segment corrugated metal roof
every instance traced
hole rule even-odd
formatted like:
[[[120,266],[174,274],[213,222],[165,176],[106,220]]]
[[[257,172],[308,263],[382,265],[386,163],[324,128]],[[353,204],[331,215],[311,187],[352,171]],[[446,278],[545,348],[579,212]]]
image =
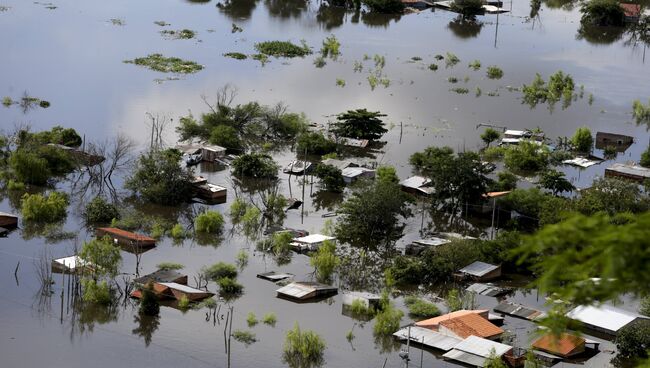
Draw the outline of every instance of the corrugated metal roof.
[[[375,170],[368,169],[359,167],[348,167],[342,170],[342,176],[345,177],[350,178],[354,178],[363,175],[367,173],[373,173],[373,176],[375,171]]]
[[[413,176],[403,180],[398,183],[402,186],[415,189],[419,189],[419,188],[428,184],[431,183],[431,180],[427,178],[420,176]]]
[[[179,279],[184,277],[185,275],[173,270],[158,270],[154,272],[135,279],[132,281],[139,284],[145,284],[151,281],[156,282],[172,282]]]
[[[558,354],[563,356],[567,356],[581,352],[580,348],[583,348],[585,343],[585,339],[578,336],[566,333],[563,333],[558,336],[551,334],[546,334],[535,341],[532,345],[533,348],[548,352],[552,354]]]
[[[620,163],[616,163],[606,169],[608,171],[620,173],[629,175],[638,176],[646,178],[650,178],[650,169],[640,166]]]
[[[492,338],[501,335],[504,331],[481,316],[472,313],[461,316],[452,319],[440,321],[440,326],[443,326],[450,331],[463,338],[471,336],[476,336],[486,338]]]
[[[453,349],[488,358],[492,351],[499,357],[511,350],[511,346],[503,344],[476,336],[469,336],[457,345]]]
[[[131,232],[116,228],[108,227],[103,227],[101,228],[97,228],[98,231],[100,231],[117,236],[119,236],[130,239],[130,240],[150,242],[155,242],[155,239],[144,235]]]
[[[544,312],[519,304],[505,301],[494,307],[494,310],[498,312],[503,313],[530,320],[535,320],[543,317],[546,315]]]
[[[444,245],[442,244],[450,243],[452,241],[446,239],[435,237],[430,237],[432,238],[423,239],[419,239],[412,242],[415,244],[427,246],[435,246]]]
[[[331,159],[326,159],[322,161],[322,164],[326,165],[330,165],[338,168],[341,170],[346,169],[344,168],[358,166],[351,161],[347,160],[341,160],[335,159],[329,158]]]
[[[429,328],[435,328],[443,321],[448,320],[469,314],[487,314],[488,310],[459,310],[447,314],[420,321],[416,322],[416,325],[419,326]]]
[[[479,277],[483,276],[499,268],[499,266],[489,264],[484,262],[477,261],[459,270],[459,272]]]
[[[458,350],[454,349],[442,355],[444,358],[461,362],[471,366],[479,367],[483,367],[485,364],[486,358]]]
[[[303,237],[295,238],[294,237],[293,241],[310,244],[319,243],[321,243],[327,240],[334,240],[337,238],[320,234],[311,234]]]
[[[462,341],[457,338],[439,333],[426,328],[412,326],[410,329],[410,340],[428,346],[445,351],[449,350]],[[392,335],[399,339],[406,340],[409,335],[408,326],[397,331]]]
[[[467,291],[474,292],[481,295],[489,296],[493,297],[501,295],[507,293],[511,291],[511,289],[498,287],[492,284],[474,283],[466,288]]]
[[[206,293],[206,291],[194,288],[184,285],[176,283],[170,282],[160,282],[162,283],[157,283],[171,289],[175,289],[189,294],[198,293],[202,293],[200,294]]]
[[[603,305],[598,307],[590,306],[579,306],[567,313],[567,317],[583,322],[585,324],[589,325],[615,333],[623,327],[638,318],[646,318],[638,314],[607,305]]]
[[[298,299],[302,299],[306,297],[310,294],[319,291],[335,291],[338,289],[336,287],[332,287],[328,285],[311,282],[294,282],[276,290],[277,293],[294,298]]]

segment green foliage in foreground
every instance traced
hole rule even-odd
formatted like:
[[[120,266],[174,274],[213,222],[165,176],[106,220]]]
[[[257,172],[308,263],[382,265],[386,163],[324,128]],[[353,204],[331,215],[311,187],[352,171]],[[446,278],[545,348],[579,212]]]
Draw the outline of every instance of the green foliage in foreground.
[[[195,220],[195,230],[200,233],[219,234],[223,231],[224,219],[220,212],[213,211],[207,211],[197,216]]]
[[[287,332],[283,348],[283,361],[291,367],[316,367],[322,365],[324,360],[323,356],[326,345],[324,340],[319,335],[314,332],[309,330],[303,331],[296,322],[293,328]]]
[[[266,41],[255,44],[255,48],[259,53],[271,56],[292,58],[295,57],[303,57],[312,53],[310,49],[303,40],[300,46],[294,44],[288,41]]]
[[[48,195],[44,196],[40,194],[24,194],[21,200],[22,206],[22,216],[25,221],[30,221],[46,223],[51,223],[59,221],[65,218],[67,214],[68,198],[64,193],[52,192]]]
[[[440,311],[436,305],[432,303],[414,296],[410,296],[405,298],[404,302],[408,309],[411,317],[424,319],[429,318],[435,317],[440,315]]]
[[[188,74],[195,73],[203,69],[203,66],[193,61],[188,61],[175,57],[166,57],[161,54],[155,53],[157,54],[151,54],[145,57],[138,58],[131,60],[125,60],[124,63],[131,63],[136,65],[143,66],[155,71],[166,73],[170,73]]]

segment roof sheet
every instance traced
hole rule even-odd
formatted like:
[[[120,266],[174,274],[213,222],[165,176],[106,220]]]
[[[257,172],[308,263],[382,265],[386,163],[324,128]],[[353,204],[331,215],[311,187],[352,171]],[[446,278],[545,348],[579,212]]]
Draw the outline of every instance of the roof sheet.
[[[492,349],[494,349],[496,356],[501,356],[512,349],[512,347],[508,345],[503,344],[476,336],[469,336],[457,345],[454,348],[454,349],[480,356],[486,358],[490,356]]]
[[[437,327],[440,323],[440,322],[469,314],[480,314],[487,313],[489,310],[461,310],[453,312],[444,315],[424,320],[416,322],[416,326],[431,328]]]
[[[532,344],[532,347],[538,349],[546,351],[555,354],[568,355],[577,348],[585,344],[585,339],[578,336],[566,333],[563,333],[559,335],[547,334],[541,337]]]
[[[108,227],[101,228],[97,228],[97,230],[101,231],[118,236],[120,236],[134,240],[139,241],[144,241],[155,242],[155,239],[141,234],[138,234],[120,229],[116,228]]]
[[[483,262],[477,261],[459,270],[459,272],[479,277],[483,276],[499,268],[499,266],[494,265]]]
[[[500,295],[508,292],[512,289],[498,287],[492,284],[474,283],[466,288],[467,291],[474,292],[478,294],[492,297]]]
[[[469,353],[454,349],[444,354],[443,357],[449,359],[461,362],[471,366],[479,367],[483,367],[485,364],[486,358]]]
[[[326,165],[330,165],[338,168],[342,170],[349,167],[356,166],[352,161],[345,160],[341,160],[330,158],[322,161],[322,164]]]
[[[171,289],[175,289],[189,294],[198,293],[206,293],[206,291],[194,288],[184,285],[172,282],[162,282],[158,284],[160,284]]]
[[[363,174],[372,172],[374,174],[375,170],[368,169],[360,167],[348,167],[342,170],[342,175],[345,177],[352,178],[363,175]]]
[[[176,271],[172,270],[158,270],[154,272],[135,279],[133,280],[135,283],[144,284],[150,281],[157,282],[173,282],[173,281],[183,277],[184,275]]]
[[[276,290],[277,293],[289,296],[294,298],[301,299],[314,292],[318,290],[337,290],[337,288],[322,284],[309,282],[294,282]]]
[[[428,346],[445,351],[449,350],[462,341],[457,338],[439,333],[426,328],[412,326],[410,329],[410,340]],[[392,335],[400,339],[406,340],[409,335],[409,331],[408,326],[399,330]]]
[[[399,182],[400,185],[405,187],[417,189],[430,183],[431,183],[431,180],[427,178],[420,176],[413,176]]]
[[[526,319],[531,320],[535,320],[545,316],[544,312],[519,304],[505,301],[494,307],[495,311],[507,314]]]
[[[579,306],[570,311],[567,315],[568,317],[582,322],[586,324],[613,332],[616,332],[623,327],[638,318],[644,318],[643,316],[608,305],[603,305],[598,307],[590,306]]]
[[[276,281],[283,280],[289,278],[291,278],[295,275],[288,273],[277,273],[274,271],[270,271],[272,272],[269,272],[257,274],[257,277],[260,278],[272,281]]]
[[[463,338],[466,338],[470,336],[475,336],[487,338],[500,335],[504,332],[503,330],[477,314],[472,313],[445,320],[440,322],[440,326],[443,326]]]
[[[650,178],[650,169],[640,166],[620,163],[616,163],[605,170],[621,173],[629,175],[640,176],[646,178]]]
[[[432,237],[430,238],[424,239],[420,239],[413,241],[414,244],[428,246],[437,246],[449,243],[451,242],[450,240],[436,237]]]
[[[335,240],[336,238],[329,236],[328,236],[321,234],[311,234],[303,237],[295,238],[292,240],[298,242],[303,243],[307,243],[311,244],[325,242],[323,241],[330,240]]]
[[[79,257],[75,255],[52,260],[55,262],[62,265],[68,269],[70,270],[74,270],[78,267],[82,267],[90,264]]]

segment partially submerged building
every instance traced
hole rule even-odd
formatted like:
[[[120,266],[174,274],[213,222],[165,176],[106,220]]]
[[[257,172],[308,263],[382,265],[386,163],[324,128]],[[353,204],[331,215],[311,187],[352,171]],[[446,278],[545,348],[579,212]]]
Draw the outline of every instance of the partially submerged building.
[[[141,286],[145,286],[151,283],[165,283],[169,282],[178,284],[187,285],[188,280],[188,276],[180,273],[174,270],[158,270],[154,272],[147,275],[142,276],[133,280],[134,284]]]
[[[337,238],[320,234],[311,234],[303,237],[294,238],[290,244],[292,248],[298,251],[314,251],[318,249],[325,241],[335,241]]]
[[[187,141],[178,143],[175,148],[187,155],[201,155],[201,160],[208,162],[214,162],[226,156],[227,149],[220,146],[207,144],[206,142],[196,141]]]
[[[84,260],[76,255],[72,256],[64,257],[52,260],[52,272],[59,273],[77,273],[87,271],[91,271],[93,267],[92,263]]]
[[[0,226],[1,228],[10,229],[16,228],[18,224],[18,216],[9,213],[1,212],[0,213]]]
[[[474,283],[466,288],[467,291],[473,292],[483,296],[496,297],[507,294],[514,290],[511,288],[503,287],[499,287],[493,284],[489,283]]]
[[[294,275],[290,273],[278,273],[274,271],[269,271],[271,272],[260,273],[256,275],[259,278],[269,281],[276,282],[295,277],[294,276]]]
[[[147,236],[116,228],[110,227],[96,228],[96,233],[98,237],[103,237],[107,236],[111,238],[115,244],[118,244],[125,247],[130,250],[138,252],[146,250],[155,247],[156,240]]]
[[[448,351],[452,349],[463,340],[452,336],[443,334],[424,327],[414,326],[409,327],[404,327],[393,334],[393,336],[400,340],[407,340],[410,338],[411,342],[417,343],[429,347],[444,351]]]
[[[198,289],[174,282],[156,282],[152,284],[153,291],[159,299],[173,299],[180,300],[184,298],[188,299],[190,301],[199,301],[214,296],[214,293],[204,290]],[[135,298],[142,298],[142,291],[138,289],[132,292],[131,296]]]
[[[627,179],[635,181],[642,183],[646,180],[650,179],[650,169],[634,164],[615,163],[611,166],[605,170],[605,177],[613,177]]]
[[[342,299],[342,304],[347,306],[351,306],[355,302],[363,304],[367,308],[373,308],[377,311],[379,309],[381,297],[376,294],[365,292],[358,292],[350,292],[343,294]]]
[[[489,264],[484,262],[477,261],[463,268],[458,271],[458,276],[463,279],[467,278],[472,279],[478,281],[487,281],[496,279],[501,276],[501,266]]]
[[[512,352],[512,347],[508,345],[502,344],[491,340],[485,339],[475,336],[469,336],[458,344],[453,347],[453,349],[443,355],[443,358],[463,363],[470,366],[479,367],[484,367],[487,359],[492,357],[501,358],[505,355]]]
[[[509,315],[515,317],[522,318],[528,320],[533,321],[537,320],[546,316],[546,313],[542,311],[516,303],[504,301],[498,305],[493,309],[497,312]]]
[[[596,141],[595,146],[599,149],[604,149],[608,147],[614,147],[617,152],[623,152],[629,148],[634,142],[634,137],[620,134],[601,132],[596,132]]]
[[[374,179],[376,172],[375,170],[365,168],[361,167],[349,167],[342,170],[342,175],[346,184],[350,184],[360,179]]]
[[[538,350],[563,358],[569,358],[584,352],[585,350],[586,339],[582,337],[567,333],[562,333],[559,335],[549,333],[542,336],[531,344],[532,348]]]
[[[338,288],[315,282],[294,282],[276,290],[278,298],[279,297],[298,302],[324,298],[338,294]]]
[[[434,192],[434,188],[431,186],[432,182],[430,179],[421,176],[412,176],[399,182],[400,187],[403,191],[411,194],[418,195],[429,196]]]
[[[211,203],[225,203],[227,199],[227,188],[217,185],[211,183],[205,182],[205,183],[193,185],[197,197],[202,199]]]
[[[428,237],[428,238],[416,240],[410,243],[405,246],[405,255],[418,255],[422,253],[426,249],[430,248],[434,248],[441,245],[446,244],[451,242],[451,240],[446,239],[439,237]]]
[[[496,339],[500,338],[504,331],[489,320],[490,315],[488,310],[460,310],[443,315],[416,322],[416,326],[432,330],[461,340],[472,335],[490,339]]]
[[[323,166],[324,165],[328,165],[333,166],[337,168],[342,171],[343,170],[349,167],[359,167],[359,165],[349,160],[342,160],[330,158],[329,158],[322,161]]]
[[[633,322],[640,319],[648,319],[638,314],[608,305],[601,306],[579,306],[568,312],[567,317],[582,323],[586,328],[609,335],[614,336],[624,327]]]

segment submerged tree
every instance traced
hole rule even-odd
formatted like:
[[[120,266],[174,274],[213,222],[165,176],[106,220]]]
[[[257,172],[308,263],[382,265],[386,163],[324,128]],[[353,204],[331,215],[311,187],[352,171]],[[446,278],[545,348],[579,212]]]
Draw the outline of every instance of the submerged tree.
[[[372,112],[365,109],[358,109],[356,110],[350,110],[337,116],[337,120],[330,129],[337,137],[341,138],[345,137],[357,139],[364,139],[373,140],[380,139],[387,131],[381,118],[387,116],[378,112]]]
[[[285,339],[283,350],[283,361],[288,364],[291,368],[303,368],[320,367],[324,362],[323,354],[326,347],[325,341],[319,335],[310,330],[302,331],[297,322],[293,328],[287,332]]]

